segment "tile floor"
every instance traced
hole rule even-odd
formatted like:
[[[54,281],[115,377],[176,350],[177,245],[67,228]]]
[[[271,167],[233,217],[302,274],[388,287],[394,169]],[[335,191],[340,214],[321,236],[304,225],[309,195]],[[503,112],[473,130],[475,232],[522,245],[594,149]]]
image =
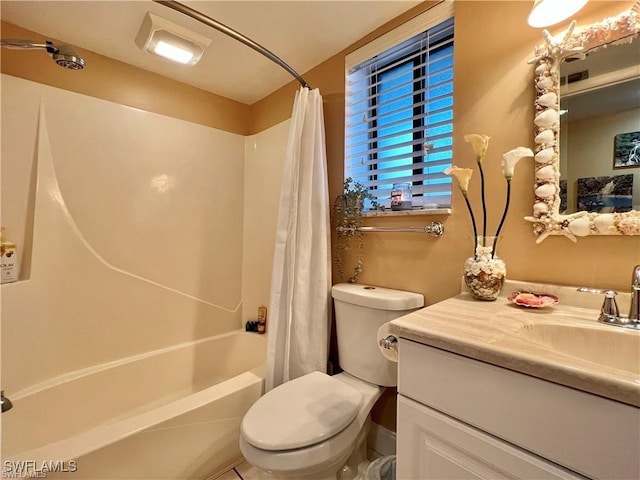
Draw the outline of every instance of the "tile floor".
[[[261,472],[256,469],[245,461],[227,472],[221,476],[218,477],[214,480],[270,480],[275,479],[275,477],[265,472]]]
[[[243,462],[220,476],[219,476],[211,480],[275,480],[277,478],[265,472],[261,472],[244,460]],[[369,448],[368,453],[368,459],[372,461],[384,455]]]

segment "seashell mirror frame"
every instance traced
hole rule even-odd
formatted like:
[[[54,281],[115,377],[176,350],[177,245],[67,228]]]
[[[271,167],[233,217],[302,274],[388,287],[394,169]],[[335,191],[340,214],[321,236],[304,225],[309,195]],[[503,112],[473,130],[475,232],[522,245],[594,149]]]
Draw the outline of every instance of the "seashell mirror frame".
[[[537,237],[536,243],[540,243],[550,235],[564,235],[576,243],[578,237],[593,235],[640,235],[640,210],[621,213],[597,213],[583,211],[565,215],[560,213],[560,163],[559,158],[560,112],[560,63],[567,57],[585,54],[612,45],[628,43],[640,35],[640,0],[628,11],[581,29],[576,29],[576,21],[572,22],[566,32],[553,38],[547,30],[542,31],[545,43],[535,47],[535,57],[527,63],[536,65],[534,81],[536,92],[534,124],[535,128],[535,175],[533,215],[524,218],[533,223],[533,230]]]

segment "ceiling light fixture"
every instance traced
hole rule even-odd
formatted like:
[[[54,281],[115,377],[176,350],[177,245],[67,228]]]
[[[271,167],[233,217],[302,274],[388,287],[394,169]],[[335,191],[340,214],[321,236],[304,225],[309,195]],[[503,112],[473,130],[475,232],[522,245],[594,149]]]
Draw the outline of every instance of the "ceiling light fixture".
[[[191,66],[196,64],[202,56],[204,49],[211,44],[211,39],[190,30],[160,17],[150,12],[147,12],[134,43],[140,48],[148,52],[182,64]]]
[[[542,28],[554,25],[572,16],[585,6],[588,0],[534,0],[534,6],[530,13],[527,21],[530,26],[536,28]]]

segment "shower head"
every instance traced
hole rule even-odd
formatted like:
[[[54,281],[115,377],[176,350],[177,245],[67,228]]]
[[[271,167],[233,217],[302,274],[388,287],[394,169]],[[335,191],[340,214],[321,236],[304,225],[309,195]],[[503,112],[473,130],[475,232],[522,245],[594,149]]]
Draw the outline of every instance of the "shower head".
[[[73,70],[82,70],[85,66],[85,61],[77,54],[73,48],[67,45],[58,46],[47,40],[44,44],[26,40],[8,39],[6,40],[0,40],[0,46],[5,48],[22,50],[35,49],[43,49],[51,56],[56,63],[62,67]]]
[[[84,59],[77,54],[73,48],[67,45],[62,45],[57,47],[57,52],[51,54],[54,61],[60,66],[68,69],[75,70],[80,70],[84,69],[85,65]]]

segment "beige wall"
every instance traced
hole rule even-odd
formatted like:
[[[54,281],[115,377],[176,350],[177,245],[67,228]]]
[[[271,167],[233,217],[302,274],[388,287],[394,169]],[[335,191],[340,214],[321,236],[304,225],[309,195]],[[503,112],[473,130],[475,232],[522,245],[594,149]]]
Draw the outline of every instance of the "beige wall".
[[[531,145],[533,106],[532,67],[525,62],[531,57],[534,45],[541,42],[541,32],[525,25],[530,2],[510,1],[457,1],[456,6],[456,85],[454,147],[454,163],[460,166],[473,166],[472,154],[462,138],[467,133],[484,133],[492,136],[487,167],[499,163],[500,153],[519,145]],[[155,112],[238,133],[256,134],[289,118],[297,83],[293,82],[252,106],[247,106],[86,51],[80,51],[93,66],[80,73],[57,68],[46,56],[34,56],[28,63],[19,55],[34,54],[4,50],[2,56],[2,72]],[[582,239],[575,245],[564,238],[550,238],[537,246],[530,225],[521,218],[531,213],[533,170],[522,163],[514,180],[511,210],[505,228],[501,254],[507,262],[511,278],[626,289],[631,264],[640,262],[640,241],[637,237],[615,238],[594,237]],[[439,240],[408,234],[371,234],[367,237],[365,270],[360,281],[422,292],[430,304],[458,292],[462,262],[469,253],[470,224],[461,197],[454,193],[452,215],[444,217],[411,217],[410,224],[421,225],[434,219],[445,222],[446,234]],[[340,192],[343,174],[344,57],[348,53],[438,2],[425,2],[381,28],[304,75],[313,87],[319,87],[324,96],[331,199]],[[631,5],[631,1],[605,2],[592,2],[577,18],[580,25],[599,17],[616,14]],[[487,191],[491,192],[489,225],[496,225],[504,195],[504,183],[499,174],[488,175]],[[39,34],[2,22],[2,36],[40,38]],[[618,252],[603,272],[597,252],[612,248]],[[371,220],[370,224],[393,225],[408,222],[391,218]],[[554,266],[533,269],[532,264]],[[555,34],[563,29],[562,25],[551,30]]]
[[[490,230],[495,229],[504,204],[505,183],[500,171],[501,154],[519,145],[533,147],[533,66],[528,64],[536,44],[542,43],[542,31],[527,26],[526,21],[532,2],[516,1],[457,1],[455,6],[454,165],[473,168],[475,164],[471,148],[462,139],[468,132],[492,136],[486,164]],[[628,290],[632,266],[640,263],[640,237],[592,237],[580,239],[576,245],[564,237],[552,237],[537,246],[531,225],[522,218],[532,213],[534,176],[532,160],[524,160],[518,167],[512,185],[513,193],[509,215],[502,233],[504,237],[499,254],[507,263],[509,277],[521,280]],[[443,237],[436,239],[416,234],[390,233],[366,234],[364,270],[358,282],[422,293],[429,305],[459,293],[464,259],[472,253],[471,226],[462,197],[456,192],[453,196],[453,213],[448,216],[418,216],[407,218],[379,218],[367,220],[368,225],[423,225],[433,220],[444,221],[446,231]],[[303,75],[311,85],[319,88],[324,98],[330,188],[330,198],[335,198],[341,191],[343,179],[344,109],[344,58],[346,54],[435,3],[426,2],[418,7],[317,67]],[[258,131],[287,118],[296,85],[293,83],[252,106],[251,131]],[[630,8],[632,1],[616,2],[592,2],[576,20],[583,25]],[[393,430],[395,423],[395,403],[392,392],[381,400],[374,411],[374,420]],[[476,177],[471,196],[477,213],[479,208],[479,188]],[[566,24],[551,30],[555,34],[566,28]]]
[[[0,59],[2,73],[65,89],[148,111],[165,115],[234,133],[248,134],[250,107],[241,103],[196,88],[77,47],[78,52],[86,61],[87,67],[80,72],[67,70],[59,67],[40,51],[20,51],[3,49]],[[6,22],[1,21],[2,38],[27,38],[36,41],[55,40]]]
[[[495,228],[504,205],[505,183],[499,171],[501,154],[519,145],[533,146],[533,66],[527,64],[535,45],[542,42],[541,31],[527,26],[526,21],[531,5],[521,1],[457,1],[455,7],[455,49],[454,162],[457,166],[474,167],[472,149],[462,140],[466,133],[482,133],[492,137],[486,164],[490,230]],[[513,193],[509,215],[504,228],[500,254],[507,262],[509,277],[522,280],[605,287],[628,291],[631,267],[640,262],[640,237],[592,237],[580,239],[576,245],[564,237],[552,237],[537,245],[530,224],[522,219],[531,214],[533,201],[533,165],[525,159],[518,167],[512,185]],[[429,305],[459,292],[463,261],[471,252],[471,227],[463,200],[457,192],[453,196],[453,213],[448,216],[420,216],[409,219],[385,218],[366,221],[371,225],[423,225],[432,220],[444,221],[446,232],[440,240],[413,234],[370,234],[366,237],[364,272],[358,281],[423,293]],[[320,88],[325,101],[325,116],[331,199],[340,193],[343,175],[344,58],[346,54],[406,19],[428,8],[433,2],[425,3],[304,75],[311,85]],[[262,129],[287,117],[296,84],[293,83],[252,106],[252,130]],[[616,2],[593,2],[577,18],[579,24],[591,23],[596,18],[619,13],[631,5],[630,1]],[[479,209],[478,186],[475,182],[471,196],[475,208]],[[554,28],[552,34],[566,29],[566,24]]]
[[[566,151],[570,159],[579,159],[579,161],[570,161],[567,170],[568,186],[567,190],[569,211],[575,211],[577,200],[577,178],[634,174],[633,206],[634,210],[640,210],[640,168],[613,168],[613,162],[614,138],[617,134],[637,131],[639,127],[640,109],[637,108],[568,122],[567,128],[562,131],[563,137],[568,137]]]

